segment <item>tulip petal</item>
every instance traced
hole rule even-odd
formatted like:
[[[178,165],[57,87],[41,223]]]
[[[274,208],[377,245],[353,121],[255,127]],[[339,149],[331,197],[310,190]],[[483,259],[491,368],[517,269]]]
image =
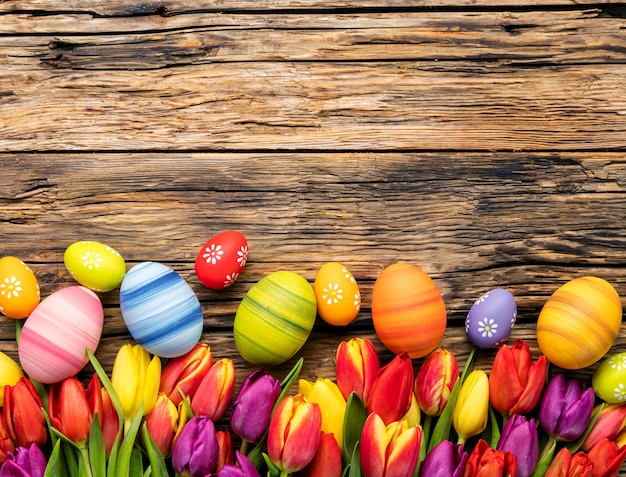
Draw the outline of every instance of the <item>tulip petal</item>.
[[[388,442],[385,424],[381,417],[375,413],[371,413],[368,417],[363,427],[362,436],[360,446],[360,455],[361,469],[366,477],[383,477],[385,471],[386,453]]]

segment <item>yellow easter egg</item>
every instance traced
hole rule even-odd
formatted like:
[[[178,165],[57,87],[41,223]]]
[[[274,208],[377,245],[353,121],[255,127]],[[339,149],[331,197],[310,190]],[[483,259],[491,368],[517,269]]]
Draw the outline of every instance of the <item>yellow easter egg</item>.
[[[332,325],[339,326],[343,326],[352,322],[356,317],[360,309],[361,299],[358,284],[349,270],[341,264],[336,262],[330,262],[323,265],[317,273],[313,288],[316,296],[318,315],[326,322]]]
[[[540,349],[550,362],[561,368],[574,370],[588,367],[603,357],[614,343],[620,329],[622,317],[622,307],[620,298],[613,286],[603,279],[592,276],[585,276],[571,280],[557,289],[544,305],[539,315],[537,323],[537,341]]]
[[[283,363],[296,354],[307,340],[315,322],[317,308],[315,295],[312,287],[305,278],[293,272],[285,271],[278,271],[263,278],[250,288],[242,300],[236,312],[233,327],[235,344],[241,356],[247,361],[257,366],[270,367]]]
[[[40,291],[37,279],[34,274],[28,266],[18,258],[11,256],[7,256],[0,259],[0,312],[6,316],[13,319],[19,319],[26,318],[40,302]]]
[[[119,287],[126,273],[126,264],[122,256],[113,248],[105,244],[94,241],[80,241],[72,244],[67,248],[64,254],[64,262],[68,271],[78,283],[95,291],[102,292],[107,292]]]

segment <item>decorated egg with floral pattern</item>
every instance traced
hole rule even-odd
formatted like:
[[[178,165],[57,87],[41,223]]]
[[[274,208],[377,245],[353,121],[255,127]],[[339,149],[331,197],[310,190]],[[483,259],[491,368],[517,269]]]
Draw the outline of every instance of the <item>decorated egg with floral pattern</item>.
[[[317,304],[317,310],[320,317],[326,322],[332,325],[339,326],[343,326],[352,322],[356,317],[360,309],[361,303],[361,297],[358,285],[352,274],[346,267],[339,263],[335,262],[328,262],[321,267],[318,272],[314,284],[314,288]]]
[[[466,332],[471,342],[476,346],[480,348],[491,348],[500,345],[506,341],[516,321],[517,307],[514,296],[507,290],[500,288],[496,288],[485,293],[478,298],[471,307],[466,318],[465,325]]]
[[[27,317],[40,302],[40,290],[37,279],[32,271],[23,261],[16,257],[12,256],[5,256],[0,261],[0,312],[9,318],[20,319]]]
[[[608,403],[621,403],[626,402],[626,352],[621,352],[607,358],[598,365],[592,377],[592,385],[597,396],[604,401]]]
[[[197,255],[195,263],[195,272],[200,281],[208,288],[218,290],[226,288],[236,281],[240,274],[243,270],[248,257],[248,246],[246,238],[239,231],[229,230],[218,234],[209,239],[202,248]]]
[[[64,263],[68,271],[78,283],[98,292],[107,292],[116,288],[121,284],[126,272],[126,265],[122,256],[113,248],[105,244],[94,241],[81,241],[71,244],[64,252]]]

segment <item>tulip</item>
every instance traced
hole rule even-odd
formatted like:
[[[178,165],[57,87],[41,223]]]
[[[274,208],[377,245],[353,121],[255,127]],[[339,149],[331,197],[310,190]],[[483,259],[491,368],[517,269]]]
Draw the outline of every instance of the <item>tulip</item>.
[[[0,352],[0,407],[4,406],[4,392],[5,386],[12,386],[16,384],[23,375],[22,369],[20,367],[16,362],[3,352]]]
[[[104,387],[101,388],[102,404],[102,433],[106,456],[109,456],[113,447],[119,428],[119,421],[117,412],[108,393]]]
[[[441,414],[449,399],[453,388],[459,376],[458,367],[458,363],[454,355],[445,348],[439,348],[429,354],[416,375],[414,390],[418,404],[421,409],[426,415],[433,416],[437,416]]]
[[[87,393],[81,381],[74,377],[70,377],[50,386],[48,410],[51,425],[72,441],[83,448],[89,436],[92,420],[96,412],[101,423],[103,408],[102,398],[98,376],[94,374],[88,386]]]
[[[455,444],[445,439],[435,446],[426,456],[420,467],[420,477],[444,476],[453,477],[462,477],[466,462],[468,458],[468,453],[463,451],[463,444]]]
[[[25,377],[21,377],[15,385],[5,387],[3,415],[4,422],[10,438],[16,447],[30,447],[33,443],[39,446],[43,445],[47,440],[47,430],[46,423],[42,409],[43,405],[40,397],[37,393],[32,383]]]
[[[145,418],[146,427],[149,434],[164,457],[169,456],[174,438],[178,429],[179,415],[178,408],[164,392],[159,392],[154,408]]]
[[[343,425],[346,406],[346,401],[337,385],[327,378],[319,378],[313,383],[303,379],[299,381],[299,393],[303,394],[309,402],[317,403],[321,412],[321,428],[323,432],[333,434],[341,449],[343,442]]]
[[[139,345],[126,344],[121,347],[116,356],[112,369],[111,382],[120,400],[126,422],[124,427],[127,427],[139,410],[143,404],[143,416],[149,414],[155,405],[158,393],[161,371],[161,363],[159,357],[155,355],[151,360],[148,352]]]
[[[317,451],[312,461],[303,469],[296,474],[297,477],[317,477],[321,476],[328,477],[341,477],[343,470],[343,465],[341,451],[336,439],[333,435],[322,432]]]
[[[238,451],[235,452],[236,456],[239,466],[228,464],[221,469],[217,475],[217,477],[260,477],[258,470],[254,466],[247,458],[246,456]]]
[[[225,430],[221,430],[216,432],[216,438],[218,445],[218,456],[217,460],[216,471],[218,472],[226,465],[233,464],[233,449],[231,435],[229,431]]]
[[[250,373],[244,380],[237,396],[234,401],[230,421],[233,432],[246,441],[258,443],[266,432],[274,406],[281,392],[280,383],[266,371],[261,368]]]
[[[0,467],[0,477],[43,477],[44,475],[47,463],[45,456],[38,446],[33,443],[28,447],[19,447],[13,452],[7,454],[6,462]]]
[[[537,465],[539,453],[538,434],[537,428],[534,419],[527,420],[523,415],[512,415],[507,421],[504,427],[496,448],[498,451],[508,451],[515,455],[517,468],[516,477],[527,477],[531,475]]]
[[[592,477],[592,475],[594,465],[585,453],[581,451],[573,455],[571,453],[565,446],[556,455],[545,472],[544,477]]]
[[[235,366],[232,360],[225,358],[212,365],[210,369],[203,378],[198,387],[191,402],[191,409],[195,415],[206,415],[214,421],[219,420],[223,415],[228,407],[233,393],[235,382]]]
[[[504,345],[496,353],[489,378],[490,394],[490,401],[493,408],[506,416],[514,414],[527,414],[536,406],[539,401],[546,377],[547,363],[547,358],[542,355],[533,363],[529,345],[523,340],[517,339],[511,347]]]
[[[574,378],[566,379],[563,374],[558,373],[548,382],[540,404],[538,419],[542,428],[554,439],[558,441],[572,441],[578,439],[584,431],[590,420],[594,405],[595,396],[593,388],[587,387],[582,379]]]
[[[498,476],[507,477],[516,475],[516,458],[512,453],[491,448],[485,440],[480,439],[469,456],[464,470],[463,477],[494,477]]]
[[[353,391],[360,397],[363,402],[368,402],[370,389],[381,367],[378,355],[371,341],[365,338],[353,338],[348,341],[344,341],[339,344],[336,355],[336,378],[337,384],[346,400]]]
[[[7,455],[15,450],[15,445],[11,439],[5,425],[1,413],[0,416],[0,464],[5,462]]]
[[[375,413],[371,413],[366,420],[362,431],[360,449],[360,462],[364,477],[412,476],[417,466],[422,435],[420,427],[409,427],[407,421],[396,421],[386,425],[380,416]]]
[[[212,355],[210,348],[207,344],[198,344],[187,353],[179,357],[169,360],[162,371],[159,391],[165,393],[172,402],[177,406],[182,400],[181,390],[185,396],[191,399],[196,391],[202,379],[212,366]]]
[[[215,428],[213,421],[206,416],[193,416],[186,424],[181,431],[172,449],[171,462],[174,470],[183,477],[203,477],[216,469],[219,451]]]
[[[378,374],[371,387],[367,403],[367,410],[368,414],[375,413],[381,417],[386,424],[399,420],[407,413],[410,408],[414,384],[414,378],[413,365],[411,359],[407,353],[401,353],[393,358],[389,363],[380,369]]]
[[[582,444],[581,449],[587,453],[599,440],[605,437],[613,442],[624,429],[626,425],[626,403],[613,404],[605,402],[596,420]]]
[[[288,395],[279,402],[272,416],[269,426],[267,444],[268,455],[270,459],[281,471],[282,476],[301,470],[312,460],[317,450],[321,434],[321,411],[317,404],[308,402],[302,394],[294,396]]]
[[[613,442],[606,438],[602,438],[591,448],[587,454],[589,459],[593,464],[592,477],[617,477],[617,476],[626,457],[626,446],[619,447]]]
[[[453,426],[459,437],[459,443],[464,443],[467,438],[474,436],[482,432],[486,428],[489,405],[489,384],[487,375],[484,371],[476,369],[469,374],[459,391],[453,412]]]

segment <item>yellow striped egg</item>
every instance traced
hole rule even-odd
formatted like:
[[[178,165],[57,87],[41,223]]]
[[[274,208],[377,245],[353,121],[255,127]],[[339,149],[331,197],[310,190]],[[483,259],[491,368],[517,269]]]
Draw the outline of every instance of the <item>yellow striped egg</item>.
[[[293,272],[279,271],[265,277],[251,287],[240,303],[234,321],[234,342],[241,356],[247,361],[257,366],[270,367],[283,363],[296,354],[308,339],[316,318],[317,307],[315,295],[312,287],[305,278]]]
[[[620,298],[613,286],[603,279],[592,276],[584,276],[569,281],[556,290],[543,306],[537,321],[537,340],[540,350],[552,363],[561,368],[574,370],[584,368],[593,364],[605,355],[614,343],[620,329],[622,316],[622,307]]]

